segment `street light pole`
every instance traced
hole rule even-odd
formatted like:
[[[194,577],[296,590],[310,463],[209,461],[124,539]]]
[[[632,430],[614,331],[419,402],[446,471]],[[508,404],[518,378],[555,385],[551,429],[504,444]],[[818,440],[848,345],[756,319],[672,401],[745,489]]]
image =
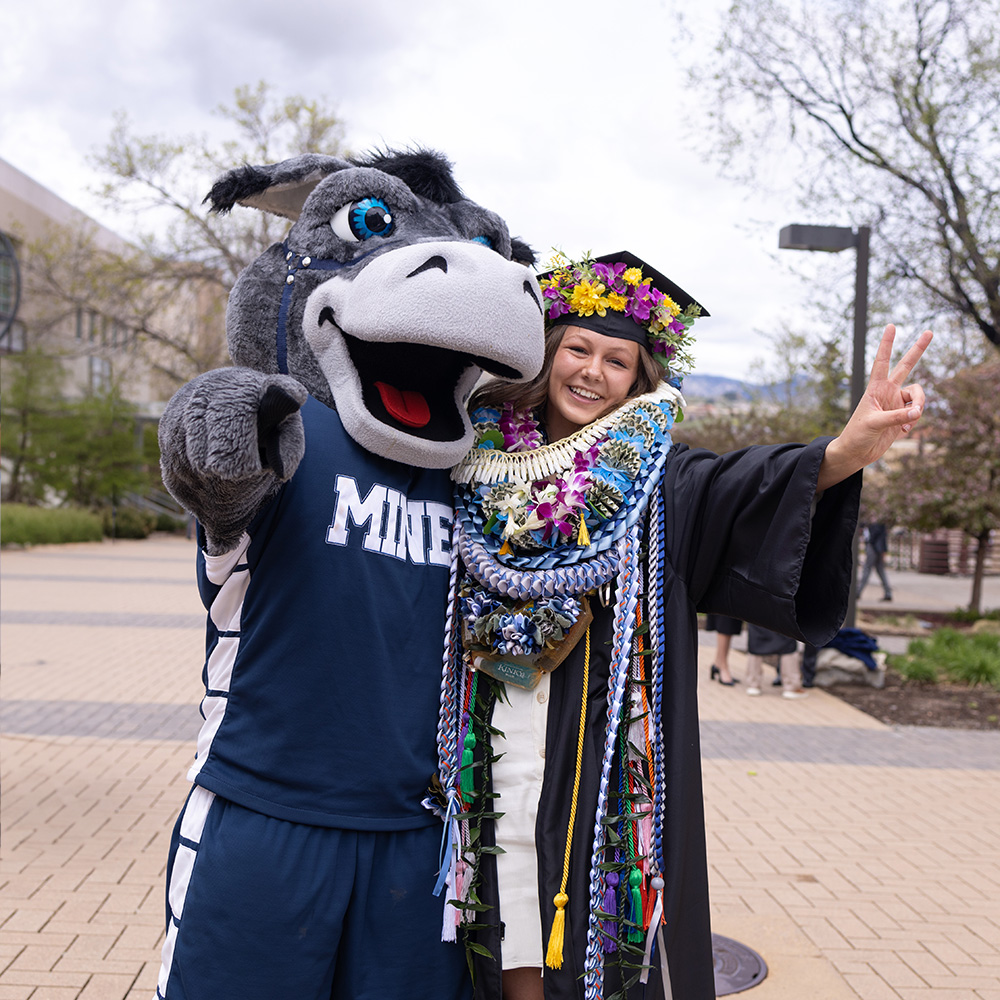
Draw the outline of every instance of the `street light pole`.
[[[859,226],[857,232],[848,227],[820,226],[794,224],[782,228],[779,235],[779,248],[831,252],[838,252],[851,247],[856,248],[855,294],[854,303],[853,348],[851,378],[851,412],[860,404],[866,385],[866,368],[865,351],[867,335],[868,281],[870,226]],[[856,586],[859,557],[859,533],[856,529],[852,545],[852,577],[848,605],[844,625],[853,628],[856,622]]]
[[[867,334],[868,292],[868,274],[870,227],[862,226],[857,231],[855,245],[857,249],[856,260],[853,351],[851,383],[851,412],[860,404],[866,385],[866,364],[865,353]]]

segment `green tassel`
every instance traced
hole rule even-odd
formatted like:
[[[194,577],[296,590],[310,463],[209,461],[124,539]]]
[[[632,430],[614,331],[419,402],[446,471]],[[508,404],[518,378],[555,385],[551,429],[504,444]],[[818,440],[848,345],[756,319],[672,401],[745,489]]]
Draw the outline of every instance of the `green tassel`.
[[[473,761],[476,738],[470,723],[469,729],[465,737],[461,763],[460,782],[460,789],[463,796],[471,796],[473,792]]]
[[[632,902],[632,920],[638,927],[628,929],[628,939],[633,942],[644,940],[645,936],[642,929],[643,915],[643,910],[640,886],[643,878],[642,873],[634,866],[630,871],[628,879]]]

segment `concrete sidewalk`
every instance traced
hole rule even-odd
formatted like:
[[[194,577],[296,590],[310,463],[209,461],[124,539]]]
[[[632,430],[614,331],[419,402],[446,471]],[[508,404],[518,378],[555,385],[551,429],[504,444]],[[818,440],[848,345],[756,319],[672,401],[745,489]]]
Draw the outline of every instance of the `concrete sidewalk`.
[[[157,974],[163,918],[164,871],[169,831],[188,787],[184,779],[198,727],[204,616],[193,579],[194,543],[156,535],[150,540],[5,551],[2,556],[2,696],[3,837],[0,855],[0,1000],[115,1000],[152,997]],[[707,681],[712,647],[703,646],[700,666],[708,844],[715,930],[759,950],[769,965],[768,979],[745,995],[753,1000],[865,998],[1000,1000],[1000,734],[888,728],[817,689],[806,701],[788,702],[770,690],[758,699]],[[968,603],[969,581],[893,573],[895,605],[913,610],[947,610]],[[1000,582],[993,578],[985,606],[1000,606]]]

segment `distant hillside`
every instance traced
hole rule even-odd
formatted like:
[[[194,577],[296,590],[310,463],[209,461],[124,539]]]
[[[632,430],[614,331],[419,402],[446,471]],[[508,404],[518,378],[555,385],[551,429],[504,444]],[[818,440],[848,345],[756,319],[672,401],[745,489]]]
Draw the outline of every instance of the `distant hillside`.
[[[682,392],[687,400],[697,400],[738,401],[751,399],[759,388],[734,378],[697,373],[685,376],[682,387]]]
[[[765,386],[744,382],[734,378],[697,373],[686,376],[682,386],[682,392],[688,401],[734,402],[749,401],[756,398],[783,401],[789,396],[789,383],[781,383]],[[808,391],[809,381],[806,376],[797,376],[792,383],[792,394],[796,399],[803,391]]]

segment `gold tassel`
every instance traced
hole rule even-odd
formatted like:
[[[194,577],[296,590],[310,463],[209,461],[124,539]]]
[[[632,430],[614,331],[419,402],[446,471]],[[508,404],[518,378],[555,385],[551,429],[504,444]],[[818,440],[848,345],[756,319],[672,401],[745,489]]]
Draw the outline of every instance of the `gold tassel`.
[[[589,534],[583,513],[580,514],[580,525],[578,535],[578,544],[582,547],[587,547],[591,544]]]
[[[561,891],[555,895],[554,900],[556,910],[548,944],[545,963],[547,967],[554,969],[561,969],[563,962],[563,950],[565,923],[565,907],[568,901],[568,895]]]

